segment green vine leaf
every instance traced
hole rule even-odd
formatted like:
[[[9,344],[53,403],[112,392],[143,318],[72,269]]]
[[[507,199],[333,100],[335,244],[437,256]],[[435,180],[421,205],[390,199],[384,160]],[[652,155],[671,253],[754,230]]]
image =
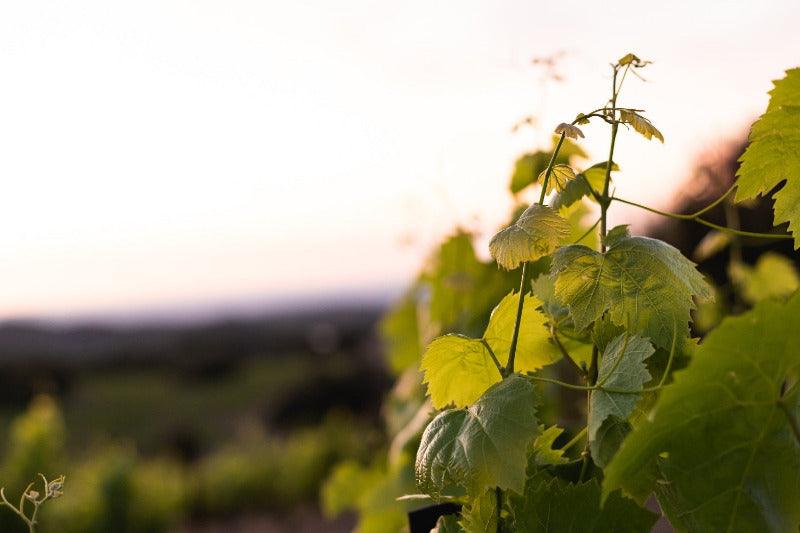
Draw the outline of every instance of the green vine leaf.
[[[480,497],[473,500],[463,509],[460,524],[465,533],[497,533],[498,523],[498,512],[496,495],[494,490],[489,490]]]
[[[606,467],[616,453],[622,443],[632,429],[632,425],[629,421],[618,418],[612,415],[605,419],[595,434],[594,438],[590,443],[590,452],[594,463],[602,468]]]
[[[557,211],[564,207],[568,207],[585,197],[593,199],[592,190],[598,193],[602,190],[604,183],[607,162],[602,162],[593,165],[577,175],[575,179],[568,181],[559,193],[554,198],[550,205]],[[619,171],[619,165],[612,163],[611,171]]]
[[[649,140],[654,137],[664,143],[664,138],[660,131],[646,118],[633,111],[621,109],[619,110],[620,116],[619,120],[623,123],[631,125],[634,129],[637,132]]]
[[[735,262],[731,264],[729,271],[730,278],[739,289],[743,298],[751,304],[770,298],[786,298],[796,291],[800,283],[800,277],[792,261],[785,257],[775,253],[767,252],[760,256],[753,267],[740,262]]]
[[[513,375],[492,386],[476,403],[467,409],[455,409],[442,412],[430,423],[423,433],[416,460],[416,477],[419,487],[428,494],[439,495],[448,487],[457,486],[465,487],[470,495],[480,495],[488,488],[498,487],[523,492],[528,448],[539,431],[536,415],[537,395],[533,385],[520,375]]]
[[[608,231],[603,241],[607,247],[611,247],[621,240],[630,237],[629,225],[619,225],[615,227]]]
[[[547,190],[547,194],[555,190],[557,191],[561,191],[572,181],[577,177],[574,171],[569,165],[563,164],[553,165],[548,181]],[[540,173],[537,180],[539,184],[544,184],[546,172],[546,170]]]
[[[510,188],[512,194],[516,194],[535,182],[540,173],[547,167],[550,157],[549,153],[542,151],[526,154],[516,160],[511,179]]]
[[[516,223],[498,232],[489,243],[489,249],[492,256],[500,266],[508,270],[516,269],[522,262],[533,261],[551,254],[565,237],[571,233],[569,223],[552,209],[546,206],[535,204],[524,211]]]
[[[678,531],[797,531],[800,517],[800,438],[792,432],[788,418],[800,415],[796,398],[782,398],[782,389],[788,376],[795,376],[800,366],[800,326],[800,293],[785,304],[767,300],[743,315],[727,319],[706,338],[685,370],[676,372],[674,383],[663,390],[651,413],[627,438],[605,472],[604,495],[620,487],[639,500],[644,500],[655,487],[663,508]]]
[[[518,293],[511,292],[503,298],[493,311],[482,339],[473,339],[458,335],[448,335],[435,339],[428,347],[423,357],[421,366],[433,406],[439,409],[452,405],[458,407],[465,407],[472,404],[492,385],[501,380],[501,375],[492,358],[491,351],[503,367],[507,363],[516,316]],[[523,310],[515,360],[516,369],[521,372],[532,372],[560,359],[560,352],[549,340],[549,333],[546,326],[547,318],[537,310],[541,302],[531,294],[526,294]]]
[[[631,333],[641,333],[658,346],[669,349],[674,329],[682,337],[688,336],[688,324],[694,296],[706,299],[711,297],[710,288],[691,262],[676,249],[660,240],[637,236],[620,238],[604,254],[581,245],[562,246],[553,256],[552,273],[556,276],[555,289],[556,298],[567,306],[577,329],[581,331],[609,310],[611,319],[615,324],[628,327]]]
[[[641,391],[643,387],[651,378],[644,361],[656,351],[647,339],[634,335],[627,336],[623,334],[614,338],[607,346],[600,361],[598,371],[598,382],[607,388],[630,391]],[[610,415],[625,420],[632,412],[640,396],[636,394],[626,394],[607,391],[601,388],[591,392],[590,407],[588,421],[589,440],[593,442],[601,425]]]
[[[535,464],[540,466],[564,464],[568,462],[568,458],[564,456],[564,450],[553,448],[555,440],[563,433],[564,429],[557,426],[551,426],[543,431],[534,441],[533,450],[533,460]]]
[[[596,480],[575,484],[540,473],[529,480],[523,496],[511,496],[511,503],[517,531],[544,533],[641,533],[650,530],[657,517],[652,513],[640,507],[633,501],[623,497],[618,493],[613,494],[601,508],[600,501],[601,490]]]
[[[788,70],[783,79],[774,82],[774,87],[770,92],[771,97],[766,112],[753,124],[749,138],[750,143],[740,159],[741,165],[737,172],[738,179],[735,201],[739,202],[767,193],[785,180],[783,187],[774,194],[774,225],[789,222],[789,230],[794,236],[794,249],[800,248],[800,154],[800,68]]]

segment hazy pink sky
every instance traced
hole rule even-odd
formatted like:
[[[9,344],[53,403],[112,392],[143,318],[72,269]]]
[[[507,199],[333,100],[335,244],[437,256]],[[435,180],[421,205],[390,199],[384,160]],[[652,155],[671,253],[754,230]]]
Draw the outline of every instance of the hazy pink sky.
[[[624,134],[616,152],[623,171],[617,181],[618,192],[662,206],[701,148],[746,126],[766,105],[770,81],[800,62],[799,2],[693,2],[353,1],[157,1],[119,2],[71,0],[0,3],[0,266],[0,316],[56,314],[252,296],[398,285],[411,276],[429,247],[458,222],[488,232],[506,218],[509,201],[505,189],[514,159],[524,148],[542,142],[553,125],[606,101],[609,62],[631,50],[655,62],[643,83],[631,79],[621,102],[643,108],[667,138],[665,145]],[[568,51],[561,69],[567,80],[542,93],[530,57]],[[599,162],[607,150],[607,131],[593,126],[586,129],[588,149]],[[521,116],[540,112],[543,131],[512,135],[509,129]],[[416,235],[412,246],[400,244],[405,235]]]

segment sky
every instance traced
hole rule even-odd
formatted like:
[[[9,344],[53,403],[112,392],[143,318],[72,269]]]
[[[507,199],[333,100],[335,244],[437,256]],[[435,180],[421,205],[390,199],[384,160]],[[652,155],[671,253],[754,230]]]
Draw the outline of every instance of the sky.
[[[665,145],[624,133],[617,145],[619,195],[664,207],[704,148],[742,133],[766,106],[771,82],[800,61],[800,2],[615,2],[433,1],[379,2],[369,1],[141,0],[136,2],[44,1],[0,3],[0,317],[60,316],[263,299],[289,301],[315,295],[396,290],[411,278],[431,247],[458,224],[478,231],[481,255],[487,238],[506,218],[511,202],[505,189],[515,158],[525,150],[544,146],[554,125],[606,102],[610,82],[609,63],[630,51],[655,62],[645,70],[646,82],[627,80],[620,104],[643,108],[666,137]],[[563,83],[545,83],[530,58],[560,53]],[[605,160],[609,133],[600,125],[586,127],[586,147],[596,161]],[[530,113],[538,116],[539,129],[512,133],[513,124]],[[643,221],[638,213],[614,207],[612,219]]]

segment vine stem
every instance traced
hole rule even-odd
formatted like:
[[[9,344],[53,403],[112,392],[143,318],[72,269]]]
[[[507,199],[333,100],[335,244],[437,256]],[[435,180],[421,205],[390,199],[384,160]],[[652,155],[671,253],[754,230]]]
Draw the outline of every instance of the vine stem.
[[[526,292],[527,262],[522,262],[519,296],[515,324],[510,347],[508,360],[505,372],[506,377],[514,372],[514,367],[515,357],[524,304],[524,300]],[[561,133],[559,140],[552,154],[547,166],[538,205],[543,205],[545,199],[549,178],[556,159],[565,139],[565,133]]]
[[[744,231],[716,224],[702,218],[697,213],[685,215],[663,211],[635,202],[615,196],[613,196],[609,199],[615,201],[642,209],[659,215],[679,220],[690,220],[714,229],[727,233],[740,236],[767,239],[792,239],[794,236],[787,234],[764,233]],[[703,209],[701,214],[707,211],[710,207],[708,206]],[[718,199],[711,207],[715,206],[722,199]]]

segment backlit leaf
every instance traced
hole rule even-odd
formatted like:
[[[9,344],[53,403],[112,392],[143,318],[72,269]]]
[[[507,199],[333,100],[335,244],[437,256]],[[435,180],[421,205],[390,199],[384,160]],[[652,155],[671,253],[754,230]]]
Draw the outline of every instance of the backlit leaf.
[[[800,172],[800,67],[787,71],[783,79],[774,82],[769,104],[765,113],[753,124],[749,138],[750,143],[740,159],[741,165],[737,172],[738,179],[735,200],[738,202],[767,193],[782,182],[786,182],[774,195],[774,221],[776,225],[789,222],[789,230],[794,236],[794,247],[800,249]]]
[[[753,267],[737,261],[731,265],[729,272],[731,279],[741,292],[742,297],[748,302],[753,304],[768,298],[785,298],[792,294],[800,285],[800,277],[793,263],[784,256],[768,252],[761,255]]]
[[[548,179],[547,188],[547,194],[555,190],[562,191],[568,183],[576,178],[575,172],[569,165],[559,164],[552,167],[550,175]],[[538,177],[537,183],[544,184],[546,172],[545,169]]]
[[[603,382],[603,387],[627,391],[640,391],[651,378],[644,361],[653,354],[655,350],[647,339],[634,335],[629,335],[626,343],[626,335],[622,334],[614,338],[607,346],[600,361],[598,371],[598,382]],[[606,391],[601,389],[591,392],[589,417],[588,418],[589,440],[594,442],[596,434],[604,420],[611,415],[624,420],[630,415],[640,395]]]
[[[627,438],[605,472],[604,495],[620,487],[641,501],[655,488],[660,502],[674,526],[681,531],[717,531],[740,532],[765,531],[797,531],[800,519],[800,443],[792,432],[787,415],[779,404],[785,380],[800,368],[800,294],[785,304],[770,300],[762,302],[749,312],[726,320],[705,338],[686,369],[675,373],[675,382],[664,389],[650,415]],[[797,398],[785,400],[787,410],[798,416]]]
[[[636,236],[619,239],[604,254],[581,245],[572,245],[559,248],[553,256],[552,271],[556,277],[555,292],[557,299],[567,306],[577,329],[582,330],[609,310],[613,322],[651,339],[654,344],[668,349],[671,344],[674,325],[679,336],[687,337],[690,311],[694,306],[692,297],[709,298],[711,294],[707,284],[692,263],[671,246],[659,240]]]
[[[543,431],[534,441],[533,452],[533,459],[535,464],[540,466],[562,464],[567,462],[568,458],[564,456],[564,450],[553,448],[554,442],[563,432],[563,428],[557,426],[551,426]]]
[[[555,133],[559,135],[563,133],[565,137],[573,139],[584,138],[583,132],[576,126],[571,124],[565,123],[560,123],[555,129]]]
[[[664,143],[664,138],[660,131],[646,118],[633,111],[625,110],[619,110],[621,122],[629,124],[639,133],[649,140],[654,137]]]
[[[489,245],[490,253],[500,266],[508,270],[516,269],[523,262],[534,261],[544,256],[551,254],[559,244],[570,232],[570,225],[552,209],[546,206],[535,204],[527,209],[514,224],[498,232],[492,239]]]
[[[522,492],[524,487],[528,448],[539,431],[536,415],[537,396],[533,385],[520,375],[512,375],[489,389],[476,403],[467,409],[455,409],[442,412],[430,423],[423,434],[416,461],[416,477],[418,484],[423,491],[436,496],[450,486],[465,487],[470,495],[481,495],[486,489],[496,487]]]
[[[490,348],[503,367],[507,364],[516,316],[519,294],[512,292],[505,296],[493,311],[482,340],[456,335],[448,335],[435,339],[428,347],[423,357],[421,365],[432,403],[438,409],[453,405],[457,407],[465,407],[472,404],[492,385],[501,380],[501,376],[491,356]],[[560,359],[560,351],[549,341],[549,332],[546,325],[547,318],[537,309],[542,303],[531,294],[526,294],[520,326],[515,362],[515,369],[520,372],[534,371]]]

